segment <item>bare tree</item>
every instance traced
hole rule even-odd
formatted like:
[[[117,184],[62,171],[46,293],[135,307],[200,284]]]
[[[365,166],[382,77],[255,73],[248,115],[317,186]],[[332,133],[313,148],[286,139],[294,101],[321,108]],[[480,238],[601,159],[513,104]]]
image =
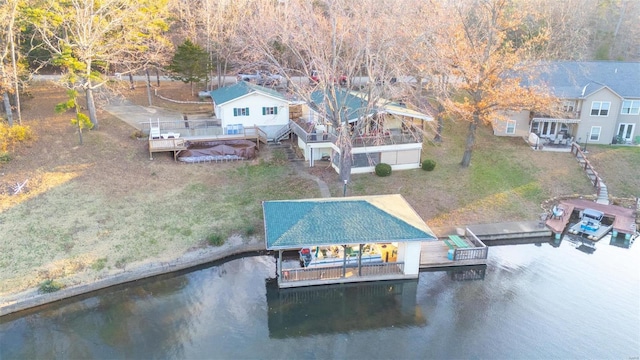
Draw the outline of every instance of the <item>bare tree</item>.
[[[0,22],[2,25],[0,29],[1,46],[0,51],[0,93],[2,93],[5,112],[10,126],[13,126],[13,113],[10,99],[10,95],[13,95],[18,122],[21,123],[18,70],[17,56],[15,44],[15,33],[16,21],[19,15],[18,0],[8,0],[0,3]]]
[[[124,70],[122,74],[128,74],[145,67],[148,62],[147,52],[161,39],[160,33],[166,29],[166,3],[149,0],[107,0],[103,1],[89,0],[70,0],[65,2],[42,2],[39,7],[30,8],[31,20],[43,43],[52,54],[55,62],[66,70],[66,74],[63,78],[64,86],[84,92],[90,120],[96,128],[98,124],[94,92],[109,82],[106,73],[110,67],[116,65]]]
[[[531,15],[514,7],[514,2],[507,0],[476,0],[472,1],[452,0],[444,4],[432,4],[443,19],[432,41],[437,61],[436,69],[450,78],[449,85],[449,96],[440,99],[444,108],[449,115],[468,124],[468,130],[464,153],[461,162],[462,168],[470,165],[475,142],[476,131],[479,126],[491,124],[494,120],[504,117],[503,111],[550,109],[554,99],[543,89],[523,86],[524,74],[533,74],[533,61],[538,54],[536,48],[547,40],[547,33],[540,28],[535,32],[527,31],[526,23]]]
[[[339,169],[341,180],[349,181],[352,163],[351,147],[353,139],[359,135],[361,128],[380,119],[372,115],[389,91],[390,80],[399,73],[397,49],[401,44],[396,21],[402,17],[395,1],[381,0],[323,0],[311,2],[303,0],[277,2],[275,6],[269,1],[253,3],[252,17],[245,22],[246,27],[242,29],[243,41],[247,49],[242,60],[246,63],[261,64],[274,68],[287,78],[289,88],[294,96],[312,105],[336,132],[339,151]],[[347,94],[353,86],[358,88],[360,97],[364,100],[357,109],[349,108]],[[355,115],[369,121],[360,121],[355,124],[346,123]],[[317,83],[297,79],[309,79],[312,74],[317,74]],[[340,79],[349,79],[345,87],[340,86]]]

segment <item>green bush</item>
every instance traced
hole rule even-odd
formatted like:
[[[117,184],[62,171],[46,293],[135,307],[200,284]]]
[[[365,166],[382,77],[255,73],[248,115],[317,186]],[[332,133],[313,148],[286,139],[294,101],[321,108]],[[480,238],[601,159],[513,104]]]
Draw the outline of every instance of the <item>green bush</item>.
[[[10,156],[9,152],[0,152],[0,163],[6,163],[10,161],[11,160],[11,156]]]
[[[224,244],[224,239],[221,235],[217,234],[211,234],[207,236],[207,241],[210,245],[215,246],[220,246]]]
[[[430,159],[427,159],[423,161],[421,165],[422,169],[426,171],[431,171],[435,169],[436,163],[435,161]]]
[[[375,171],[376,175],[383,177],[391,175],[392,170],[391,165],[384,163],[380,163],[375,166]]]
[[[57,291],[63,288],[64,286],[60,283],[50,279],[48,279],[41,283],[38,290],[39,293],[52,293]]]

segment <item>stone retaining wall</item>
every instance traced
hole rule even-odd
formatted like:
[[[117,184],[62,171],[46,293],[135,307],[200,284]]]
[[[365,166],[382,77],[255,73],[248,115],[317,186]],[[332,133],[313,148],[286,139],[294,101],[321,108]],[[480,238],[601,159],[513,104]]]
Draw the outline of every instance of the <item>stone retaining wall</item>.
[[[240,254],[265,251],[265,245],[261,242],[254,241],[247,244],[230,245],[217,248],[210,248],[186,254],[179,258],[169,262],[155,263],[104,278],[88,284],[83,284],[67,287],[53,293],[43,294],[33,293],[2,300],[0,307],[0,317],[39,306],[110,287],[160,275],[187,269]]]

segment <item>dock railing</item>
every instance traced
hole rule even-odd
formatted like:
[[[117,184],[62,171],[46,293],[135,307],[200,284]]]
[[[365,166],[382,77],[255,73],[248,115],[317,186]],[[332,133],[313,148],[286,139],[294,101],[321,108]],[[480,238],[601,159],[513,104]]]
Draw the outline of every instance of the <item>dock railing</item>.
[[[348,266],[345,272],[344,266],[300,268],[281,269],[280,274],[280,282],[310,281],[317,280],[326,280],[353,277],[374,277],[388,275],[396,275],[404,273],[404,262],[390,262],[388,263],[362,264],[360,270],[360,275],[358,272],[358,267]]]
[[[453,257],[453,261],[466,260],[487,259],[488,255],[488,248],[469,228],[465,228],[465,238],[471,242],[473,246],[465,248],[456,247],[454,251]]]

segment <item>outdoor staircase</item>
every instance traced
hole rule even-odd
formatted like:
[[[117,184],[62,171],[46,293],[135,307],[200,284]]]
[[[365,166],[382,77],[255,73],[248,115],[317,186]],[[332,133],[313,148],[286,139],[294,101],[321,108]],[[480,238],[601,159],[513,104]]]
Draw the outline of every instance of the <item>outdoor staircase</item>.
[[[274,137],[273,140],[274,143],[278,143],[282,140],[286,138],[288,138],[291,133],[291,129],[289,125],[290,124],[288,124],[279,129],[278,131]]]
[[[610,203],[609,196],[607,186],[594,170],[590,167],[584,165],[587,161],[586,157],[584,156],[582,152],[576,152],[576,160],[580,163],[581,167],[585,170],[586,175],[587,175],[594,186],[599,183],[600,184],[599,189],[597,196],[596,203],[609,205]]]
[[[606,185],[600,180],[601,181],[601,185],[600,190],[598,194],[598,196],[596,200],[596,203],[609,205],[610,204],[608,191]]]
[[[305,160],[298,157],[288,141],[284,142],[270,143],[269,146],[271,150],[277,149],[281,149],[285,153],[286,157],[289,162],[298,162],[303,161]]]

